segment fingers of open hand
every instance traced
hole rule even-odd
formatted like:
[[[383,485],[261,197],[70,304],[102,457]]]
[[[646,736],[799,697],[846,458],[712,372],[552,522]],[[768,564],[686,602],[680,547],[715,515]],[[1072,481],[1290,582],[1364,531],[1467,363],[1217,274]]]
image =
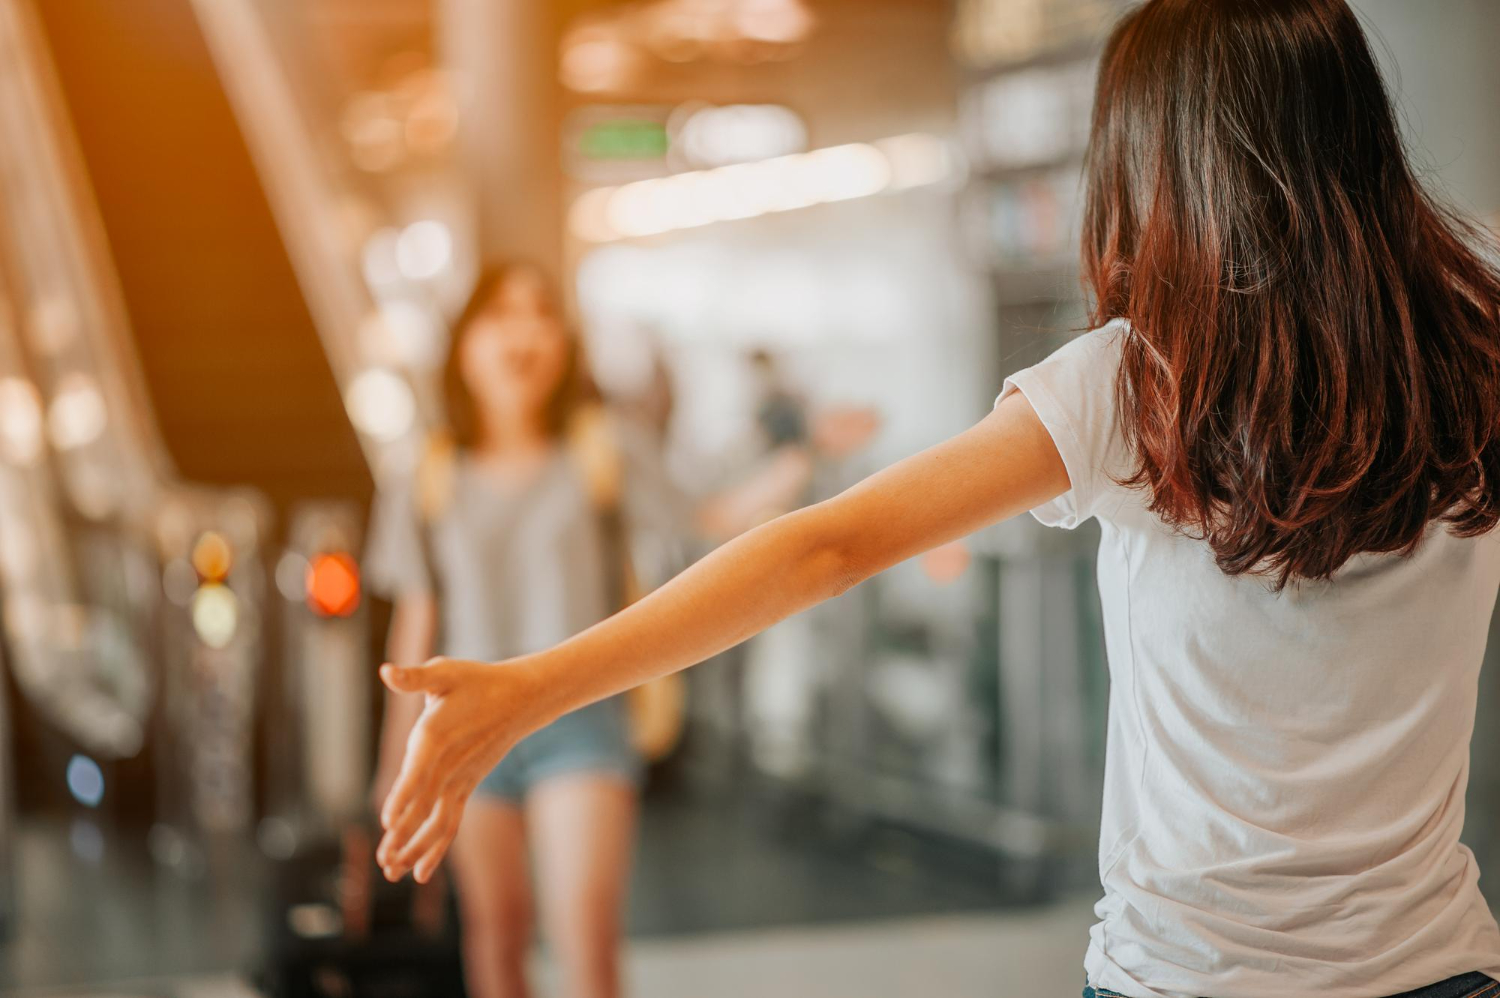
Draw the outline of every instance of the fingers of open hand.
[[[407,759],[386,797],[381,809],[380,820],[383,828],[389,833],[412,808],[425,789],[421,776],[427,768],[411,765],[411,747],[409,746]]]
[[[487,767],[476,760],[462,766],[446,781],[428,809],[419,811],[414,807],[403,819],[403,828],[414,827],[409,835],[393,830],[386,833],[378,851],[381,866],[388,879],[395,881],[412,869],[419,882],[427,882],[458,832],[465,805]]]
[[[428,882],[458,833],[464,808],[479,782],[492,766],[493,761],[483,749],[476,747],[465,759],[447,783],[439,807],[444,812],[441,820],[419,830],[418,837],[424,839],[426,843],[415,841],[403,852],[403,859],[412,864],[414,877],[421,883]]]
[[[416,775],[414,781],[415,785],[400,809],[396,811],[394,819],[385,823],[386,833],[382,840],[379,855],[383,863],[393,860],[408,843],[437,807],[442,788],[442,780],[431,772]],[[397,789],[393,794],[400,790],[400,780]]]
[[[424,884],[429,882],[458,832],[458,824],[455,820],[451,825],[444,826],[441,836],[437,838],[431,846],[415,863],[413,876],[416,881]]]
[[[392,688],[426,692],[427,703],[408,739],[401,769],[381,810],[381,822],[386,831],[376,855],[386,876],[394,880],[412,870],[424,881],[431,876],[457,832],[464,804],[479,780],[503,753],[502,728],[495,721],[506,716],[504,698],[497,698],[491,681],[500,674],[477,663],[437,659],[414,670],[382,670]]]
[[[457,661],[440,656],[432,658],[417,666],[399,666],[387,663],[379,671],[380,677],[387,687],[396,692],[441,694],[451,687],[454,677],[457,673]]]
[[[428,823],[422,828],[402,855],[402,865],[411,867],[416,880],[421,883],[428,883],[459,831],[465,805],[469,795],[466,789],[455,787],[449,791]]]
[[[382,865],[388,879],[395,880],[410,870],[435,847],[445,848],[456,834],[463,810],[463,800],[450,790],[440,797],[408,840],[398,849],[387,851],[393,857]],[[428,876],[435,863],[428,866]],[[426,878],[418,876],[419,881],[425,882]]]
[[[439,755],[435,767],[412,773],[413,790],[386,829],[376,856],[389,879],[397,879],[429,851],[437,849],[428,873],[454,836],[464,805],[476,785],[492,764],[481,745],[475,744],[461,754],[455,746]]]
[[[394,782],[381,810],[381,824],[389,833],[403,827],[409,833],[416,827],[409,824],[414,811],[424,814],[429,811],[441,782],[439,775],[444,772],[445,742],[434,729],[430,709],[414,725],[408,740],[400,771]]]

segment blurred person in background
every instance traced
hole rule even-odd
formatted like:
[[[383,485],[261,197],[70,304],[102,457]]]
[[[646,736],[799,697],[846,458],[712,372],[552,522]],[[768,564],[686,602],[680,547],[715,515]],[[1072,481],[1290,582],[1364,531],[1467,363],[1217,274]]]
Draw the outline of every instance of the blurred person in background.
[[[857,610],[850,619],[849,608],[831,604],[782,622],[756,636],[744,649],[742,691],[745,736],[752,757],[760,770],[788,779],[800,778],[814,761],[819,732],[819,700],[831,676],[827,666],[838,654],[830,645],[863,623]],[[862,450],[881,425],[879,415],[869,408],[842,406],[813,411],[805,395],[797,389],[781,358],[768,349],[753,349],[746,358],[757,398],[754,411],[756,461],[772,462],[790,447],[797,453],[812,452],[830,459],[819,463],[795,506],[828,497],[852,480],[836,462]],[[792,504],[766,512],[785,513]]]
[[[578,440],[599,417],[576,339],[562,319],[555,296],[540,271],[519,265],[483,275],[458,320],[443,383],[450,433],[432,442],[407,490],[393,489],[376,498],[367,555],[370,584],[395,602],[387,653],[395,661],[420,662],[439,648],[448,654],[513,655],[563,639],[615,610],[623,600],[622,529],[669,529],[679,501],[647,449],[631,450],[615,497],[603,497]],[[617,993],[616,956],[642,767],[622,700],[612,698],[579,711],[539,732],[485,778],[455,848],[455,867],[463,916],[466,971],[474,998],[512,998],[528,994],[526,971],[534,920],[528,840],[547,939],[575,995],[606,996]],[[422,708],[420,697],[389,697],[374,788],[382,799],[399,770],[404,742]]]
[[[1082,268],[1093,293],[1094,330],[1007,381],[993,411],[973,428],[821,504],[787,515],[724,546],[643,601],[552,650],[504,663],[437,659],[423,667],[382,669],[387,684],[430,697],[402,776],[383,809],[385,874],[430,878],[473,786],[521,737],[561,713],[691,665],[904,559],[1023,511],[1065,529],[1100,520],[1099,581],[1112,681],[1100,857],[1103,892],[1085,961],[1085,998],[1370,998],[1492,998],[1500,993],[1500,929],[1478,888],[1478,865],[1461,840],[1480,665],[1500,581],[1500,287],[1489,237],[1430,198],[1407,161],[1389,96],[1357,17],[1345,0],[1150,0],[1127,13],[1104,51],[1092,126]]]
[[[458,320],[443,383],[450,431],[433,439],[412,481],[377,497],[366,558],[371,587],[395,602],[387,653],[392,661],[417,664],[437,651],[457,657],[509,658],[548,648],[604,618],[638,594],[634,550],[662,546],[685,531],[723,540],[762,520],[766,508],[786,509],[804,487],[813,459],[801,444],[779,447],[772,461],[733,489],[700,503],[689,502],[670,481],[661,462],[661,427],[625,420],[605,409],[589,375],[580,342],[563,316],[558,296],[538,269],[516,265],[483,274]],[[466,970],[474,998],[512,998],[528,994],[526,968],[536,907],[571,996],[605,998],[619,993],[617,958],[643,758],[666,750],[677,735],[679,694],[657,685],[654,695],[607,699],[570,714],[534,734],[487,774],[464,820],[455,849],[455,868],[464,926]],[[423,705],[421,696],[392,695],[388,700],[373,796],[383,800],[400,770],[403,748]],[[528,870],[528,844],[535,871],[536,906]]]

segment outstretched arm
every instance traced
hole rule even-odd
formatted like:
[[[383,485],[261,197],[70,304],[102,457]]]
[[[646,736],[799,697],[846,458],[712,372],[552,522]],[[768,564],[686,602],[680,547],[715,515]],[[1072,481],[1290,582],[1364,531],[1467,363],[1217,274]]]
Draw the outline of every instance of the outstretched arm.
[[[894,564],[1055,498],[1070,488],[1067,472],[1051,438],[1022,394],[1014,393],[971,429],[869,478],[835,498],[776,519],[724,545],[639,602],[547,652],[496,665],[437,658],[418,668],[383,667],[381,676],[394,691],[426,693],[426,708],[411,733],[403,768],[381,814],[387,832],[377,855],[392,880],[413,869],[419,881],[429,878],[457,830],[464,803],[480,779],[519,739],[570,711],[705,660],[789,616],[836,595]]]

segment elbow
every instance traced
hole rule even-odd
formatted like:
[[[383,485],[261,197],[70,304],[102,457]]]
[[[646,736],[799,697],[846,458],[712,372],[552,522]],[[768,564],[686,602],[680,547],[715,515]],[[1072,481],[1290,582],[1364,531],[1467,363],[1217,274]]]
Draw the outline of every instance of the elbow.
[[[828,599],[843,595],[873,574],[868,568],[866,559],[861,556],[856,546],[839,531],[831,529],[818,515],[820,511],[816,506],[802,511],[807,518],[810,536],[805,546],[803,562],[811,590],[819,600]]]
[[[856,558],[846,547],[837,547],[829,554],[832,596],[841,596],[868,579],[874,573],[868,570],[861,559]]]
[[[835,545],[820,546],[809,553],[806,559],[807,576],[809,580],[808,588],[817,602],[843,595],[868,577],[856,568],[845,552]]]

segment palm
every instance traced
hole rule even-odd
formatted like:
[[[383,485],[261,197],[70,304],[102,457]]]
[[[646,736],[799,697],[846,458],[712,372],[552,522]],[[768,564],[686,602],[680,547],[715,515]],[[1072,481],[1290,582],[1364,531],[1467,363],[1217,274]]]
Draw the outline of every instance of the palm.
[[[483,663],[436,659],[419,669],[382,669],[382,677],[391,688],[403,692],[425,692],[426,704],[408,739],[401,770],[381,811],[386,833],[376,854],[388,879],[396,880],[410,869],[419,883],[428,881],[456,835],[467,800],[480,780],[517,740],[514,712],[509,709],[505,667]]]

